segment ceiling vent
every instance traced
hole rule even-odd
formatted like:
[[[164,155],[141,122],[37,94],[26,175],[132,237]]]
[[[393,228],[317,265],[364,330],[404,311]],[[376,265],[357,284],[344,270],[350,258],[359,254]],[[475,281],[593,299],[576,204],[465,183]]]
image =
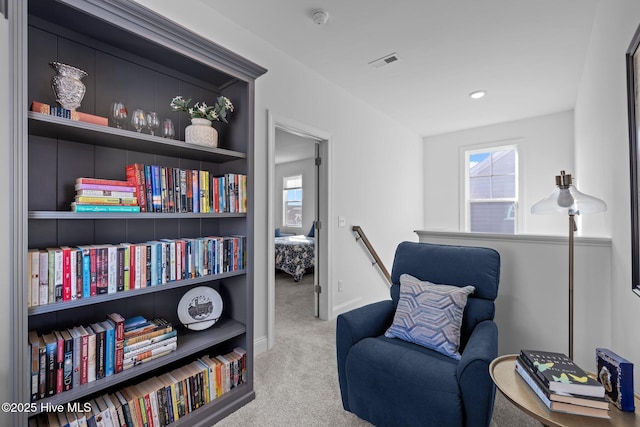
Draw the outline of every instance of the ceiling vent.
[[[398,55],[395,53],[393,53],[386,56],[373,61],[368,64],[376,68],[381,68],[379,67],[385,66],[394,62],[398,61],[399,59]]]

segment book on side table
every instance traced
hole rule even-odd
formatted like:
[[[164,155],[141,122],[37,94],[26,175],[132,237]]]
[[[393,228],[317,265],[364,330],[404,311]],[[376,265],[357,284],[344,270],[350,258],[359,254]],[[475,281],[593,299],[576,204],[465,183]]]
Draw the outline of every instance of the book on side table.
[[[548,389],[553,392],[560,392],[571,393],[594,397],[603,398],[605,394],[605,389],[599,382],[592,378],[569,358],[565,354],[545,351],[525,350],[521,350],[520,355],[521,360],[529,367]]]
[[[554,392],[550,391],[531,369],[530,369],[519,355],[516,359],[515,366],[516,371],[524,380],[545,405],[548,408],[553,411],[600,418],[609,419],[609,402],[603,397],[601,398],[561,392]]]
[[[553,411],[609,419],[609,403],[604,396],[604,387],[591,377],[564,354],[542,351],[522,350],[516,358],[515,370],[549,409]],[[575,383],[582,387],[568,387],[572,391],[568,392],[566,386]]]

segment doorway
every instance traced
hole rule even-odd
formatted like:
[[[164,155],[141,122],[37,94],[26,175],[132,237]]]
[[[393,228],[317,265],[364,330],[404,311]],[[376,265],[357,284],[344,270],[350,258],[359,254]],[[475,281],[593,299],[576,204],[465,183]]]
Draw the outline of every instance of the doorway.
[[[329,319],[329,302],[331,295],[329,272],[330,225],[328,220],[330,211],[329,180],[330,137],[327,133],[289,119],[278,117],[268,111],[268,177],[269,181],[268,214],[267,220],[269,233],[268,244],[268,308],[267,343],[270,350],[275,344],[275,281],[276,274],[275,257],[275,230],[279,228],[281,234],[290,234],[302,236],[313,236],[315,248],[315,258],[313,264],[313,287],[309,296],[309,310],[322,320]],[[302,178],[303,204],[298,208],[295,191],[291,191],[292,196],[291,203],[286,204],[286,195],[283,189],[285,182],[291,182],[295,189],[298,177]]]

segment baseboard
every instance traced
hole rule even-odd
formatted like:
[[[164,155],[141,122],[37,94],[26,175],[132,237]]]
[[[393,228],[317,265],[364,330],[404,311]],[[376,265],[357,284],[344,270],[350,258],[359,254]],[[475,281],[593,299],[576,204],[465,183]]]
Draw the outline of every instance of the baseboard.
[[[340,314],[344,313],[359,307],[363,304],[361,302],[363,298],[362,297],[358,297],[351,300],[345,302],[334,307],[332,311],[332,318],[336,317]]]
[[[266,336],[262,337],[261,337],[254,339],[254,354],[257,355],[267,351],[268,349],[268,340]]]

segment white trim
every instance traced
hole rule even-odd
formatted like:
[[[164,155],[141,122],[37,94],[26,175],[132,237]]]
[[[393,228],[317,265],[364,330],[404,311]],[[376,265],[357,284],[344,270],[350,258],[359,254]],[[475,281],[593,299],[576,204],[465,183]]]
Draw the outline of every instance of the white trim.
[[[265,336],[257,338],[254,337],[254,355],[258,355],[265,352],[269,350],[268,343],[268,338]]]
[[[500,241],[517,241],[527,243],[543,243],[567,245],[569,237],[558,235],[516,234],[500,234],[480,233],[434,230],[415,230],[414,232],[420,237],[450,238],[454,239],[467,240]],[[575,236],[574,243],[579,246],[598,246],[611,247],[611,237],[593,237]]]
[[[275,200],[274,193],[275,171],[275,154],[276,128],[280,129],[298,136],[312,139],[320,143],[320,149],[323,160],[321,171],[325,171],[326,175],[325,182],[319,182],[318,185],[321,190],[320,198],[325,201],[324,212],[319,213],[322,227],[319,231],[321,237],[320,242],[324,242],[318,255],[323,260],[319,264],[322,270],[315,272],[320,275],[323,288],[319,298],[319,317],[323,320],[327,320],[331,317],[329,307],[332,307],[332,282],[333,284],[331,250],[333,243],[333,228],[330,219],[332,215],[332,150],[331,135],[326,132],[288,118],[278,115],[267,109],[268,130],[267,141],[267,184],[268,188],[267,225],[268,234],[267,245],[267,271],[268,275],[267,282],[268,286],[267,295],[267,346],[270,350],[275,344],[275,266],[273,261],[275,257],[275,246],[273,229],[275,229]]]

